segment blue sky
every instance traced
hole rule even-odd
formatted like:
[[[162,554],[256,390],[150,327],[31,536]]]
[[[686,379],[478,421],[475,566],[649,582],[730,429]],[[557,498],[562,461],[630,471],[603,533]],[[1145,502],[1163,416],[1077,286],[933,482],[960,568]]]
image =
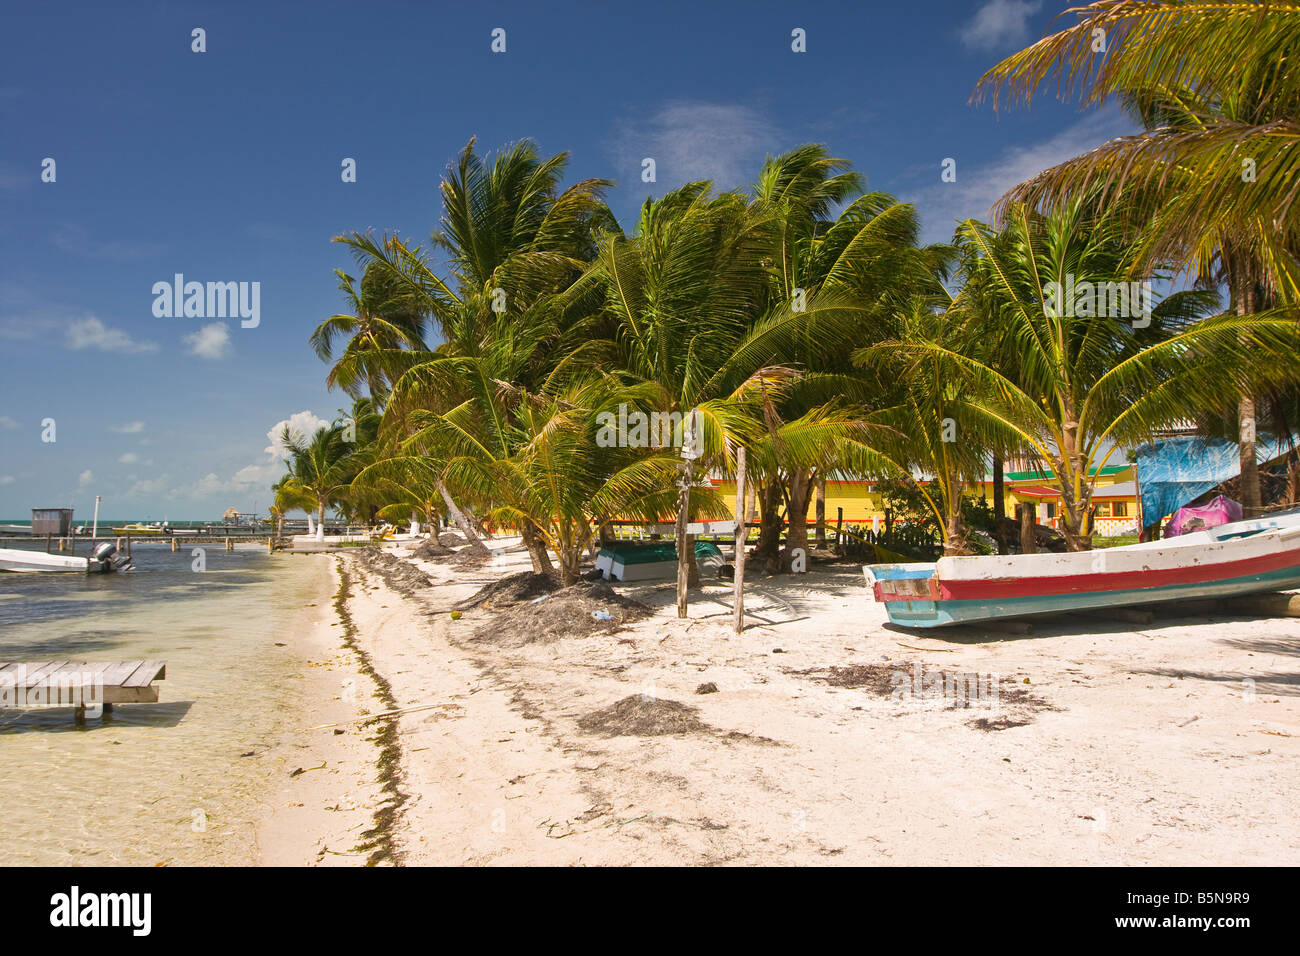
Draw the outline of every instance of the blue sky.
[[[1043,99],[1001,114],[967,101],[982,71],[1040,35],[1065,5],[1042,0],[817,3],[310,3],[96,3],[8,5],[0,17],[0,421],[0,517],[23,518],[31,507],[73,506],[86,519],[98,493],[107,517],[183,520],[218,516],[228,507],[265,513],[281,467],[269,436],[286,420],[304,426],[336,416],[347,396],[325,391],[323,366],[306,344],[313,326],[342,306],[331,269],[353,266],[334,234],[373,227],[425,241],[438,220],[437,179],[472,135],[485,151],[528,136],[547,154],[570,151],[569,181],[600,176],[618,181],[610,205],[626,226],[645,197],[703,177],[728,187],[748,184],[766,154],[817,141],[854,163],[869,185],[918,204],[926,241],[946,240],[957,218],[982,215],[1001,193],[1027,176],[1130,129],[1122,117]],[[189,281],[260,282],[260,324],[250,329],[231,319],[155,317],[153,285],[178,273]],[[641,183],[642,158],[656,158],[657,182]],[[340,181],[343,158],[356,159],[357,182]],[[957,182],[940,182],[941,162],[956,159]],[[493,28],[506,30],[506,52],[491,52]],[[206,53],[191,51],[194,28],[206,30]],[[806,53],[791,51],[793,29],[806,31]],[[55,159],[55,182],[40,181],[45,157]],[[41,441],[45,419],[55,422],[55,442]]]

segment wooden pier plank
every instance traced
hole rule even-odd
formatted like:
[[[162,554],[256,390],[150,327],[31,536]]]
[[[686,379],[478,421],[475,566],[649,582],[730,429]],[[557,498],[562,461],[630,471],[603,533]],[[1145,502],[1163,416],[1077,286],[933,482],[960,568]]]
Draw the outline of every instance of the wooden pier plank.
[[[107,704],[139,702],[156,702],[159,698],[159,689],[151,685],[153,681],[165,679],[165,661],[130,661],[86,662],[65,660],[40,663],[0,662],[0,673],[20,670],[26,668],[22,689],[51,691],[61,676],[85,675],[89,680],[80,681],[80,686],[101,685],[101,703]],[[84,718],[84,708],[77,707],[78,721]]]
[[[165,661],[141,661],[135,671],[126,679],[120,682],[121,687],[145,687],[155,680],[165,679]]]
[[[31,686],[49,673],[56,671],[68,663],[66,660],[62,660],[36,665],[27,665],[27,671],[25,678],[24,686]],[[16,666],[23,666],[20,661]]]
[[[118,686],[138,668],[140,661],[126,661],[124,662],[110,662],[103,675],[104,686]]]

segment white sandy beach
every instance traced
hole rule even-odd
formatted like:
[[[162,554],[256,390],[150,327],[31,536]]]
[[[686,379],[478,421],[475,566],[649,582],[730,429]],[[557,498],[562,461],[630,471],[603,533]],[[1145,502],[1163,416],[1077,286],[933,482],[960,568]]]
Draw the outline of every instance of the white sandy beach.
[[[677,621],[671,584],[617,589],[656,606],[654,615],[617,634],[519,645],[500,629],[488,640],[473,637],[497,612],[476,609],[453,621],[449,609],[495,578],[530,568],[526,554],[501,538],[491,565],[473,569],[419,562],[435,584],[402,596],[359,556],[295,558],[331,568],[316,607],[304,609],[304,628],[286,639],[313,664],[304,678],[317,707],[267,765],[280,782],[259,840],[262,862],[297,864],[875,864],[1300,864],[1300,832],[1294,822],[1294,787],[1300,768],[1300,619],[1159,616],[1151,625],[1080,616],[1038,625],[1027,635],[959,630],[915,634],[889,628],[855,564],[816,566],[807,576],[751,579],[746,607],[769,622],[731,634],[727,588],[714,584],[692,594],[691,621]],[[819,679],[853,665],[874,665],[884,671],[997,675],[998,703],[907,699]],[[694,733],[606,736],[584,732],[578,719],[630,697],[644,703],[672,701],[698,708]],[[347,569],[354,650],[333,604],[339,564]],[[370,725],[357,719],[394,708],[420,708]],[[717,693],[696,694],[709,681]]]

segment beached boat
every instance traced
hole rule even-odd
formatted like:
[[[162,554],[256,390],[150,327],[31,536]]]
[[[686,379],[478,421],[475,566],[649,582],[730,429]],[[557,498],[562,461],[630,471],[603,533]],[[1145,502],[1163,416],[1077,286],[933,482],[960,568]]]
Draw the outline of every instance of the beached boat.
[[[672,578],[677,572],[677,554],[675,544],[671,541],[645,542],[621,541],[601,547],[595,567],[605,579],[629,582]],[[715,576],[718,569],[724,562],[721,552],[713,542],[697,541],[694,548],[697,565],[702,575]]]
[[[867,565],[863,572],[876,600],[884,603],[891,622],[910,627],[925,628],[1014,617],[1286,590],[1300,587],[1300,509],[1263,518],[1234,522],[1168,539],[1094,551],[1054,554],[943,557],[934,562]]]
[[[116,545],[111,542],[102,542],[95,547],[90,557],[47,553],[38,551],[19,549],[0,549],[0,571],[27,573],[95,573],[130,570],[132,566],[131,558],[117,553]]]

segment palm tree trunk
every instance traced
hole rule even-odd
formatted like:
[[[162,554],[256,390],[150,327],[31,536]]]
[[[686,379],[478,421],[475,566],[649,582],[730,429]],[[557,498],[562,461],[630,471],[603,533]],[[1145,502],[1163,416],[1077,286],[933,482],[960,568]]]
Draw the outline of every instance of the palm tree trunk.
[[[1256,404],[1253,397],[1243,395],[1239,401],[1238,409],[1240,480],[1240,492],[1242,500],[1243,516],[1248,518],[1258,515],[1262,509],[1261,487],[1257,461],[1256,434]]]
[[[531,520],[525,519],[521,527],[521,538],[529,553],[534,573],[543,574],[554,574],[554,567],[551,561],[544,539],[540,536]]]
[[[1036,506],[1027,502],[1016,505],[1019,514],[1020,524],[1021,552],[1025,554],[1031,554],[1036,553],[1036,536],[1034,526],[1035,522],[1032,509]]]
[[[816,547],[823,551],[826,547],[826,523],[825,502],[826,482],[824,476],[818,476],[815,483]]]
[[[960,509],[959,503],[957,509],[949,514],[947,519],[944,537],[944,555],[968,555],[972,553],[968,542],[966,529]]]
[[[456,504],[445,487],[443,482],[439,480],[436,485],[452,519],[471,544],[477,543],[481,545],[481,541],[472,524]]]
[[[802,551],[805,562],[808,550],[807,517],[812,482],[811,475],[804,469],[796,469],[791,477],[789,493],[789,509],[785,551],[782,558],[782,570],[791,571],[796,551]]]
[[[1256,454],[1257,421],[1255,399],[1250,395],[1242,395],[1239,400],[1238,412],[1240,482],[1240,494],[1244,518],[1258,515],[1261,510],[1261,489]],[[1254,313],[1256,304],[1254,278],[1244,261],[1237,269],[1229,271],[1230,280],[1235,277],[1237,288],[1232,290],[1238,315],[1250,315]]]
[[[764,559],[765,564],[771,564],[779,561],[780,540],[782,525],[782,518],[780,510],[781,499],[780,490],[777,484],[778,479],[773,479],[762,487],[761,497],[755,496],[759,505],[760,533],[755,552],[755,557]]]
[[[326,508],[326,503],[322,500],[318,500],[318,510],[316,536],[317,541],[324,541],[324,515]]]
[[[1004,460],[1001,455],[995,454],[993,457],[992,472],[993,490],[993,511],[995,519],[1001,519],[1005,517],[1005,489]]]

